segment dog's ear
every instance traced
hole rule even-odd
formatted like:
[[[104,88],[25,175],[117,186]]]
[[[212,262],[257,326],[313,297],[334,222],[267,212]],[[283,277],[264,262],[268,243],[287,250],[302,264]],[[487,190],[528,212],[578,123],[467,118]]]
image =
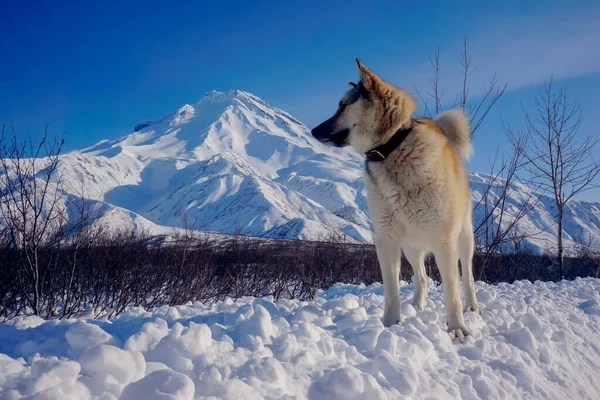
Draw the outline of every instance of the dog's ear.
[[[365,66],[361,62],[359,58],[356,58],[356,61],[360,76],[360,80],[365,89],[372,92],[377,93],[382,89],[383,85],[383,81],[376,75]]]
[[[348,83],[350,88],[353,89],[357,87],[358,85],[352,82],[350,82]]]

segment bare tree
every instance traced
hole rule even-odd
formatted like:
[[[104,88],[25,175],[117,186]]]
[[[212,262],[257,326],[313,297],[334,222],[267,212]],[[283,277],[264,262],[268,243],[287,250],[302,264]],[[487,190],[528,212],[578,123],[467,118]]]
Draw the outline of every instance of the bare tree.
[[[565,88],[554,89],[551,79],[535,97],[535,108],[532,114],[523,107],[528,139],[524,151],[530,176],[530,182],[552,195],[557,209],[557,255],[559,279],[564,278],[563,222],[565,207],[575,196],[598,186],[595,182],[600,170],[600,163],[593,157],[599,140],[590,135],[584,136],[578,135],[582,119],[580,104],[569,99]]]
[[[475,101],[471,102],[470,90],[471,86],[470,77],[475,71],[468,50],[467,40],[463,40],[463,47],[460,59],[461,69],[460,78],[462,81],[462,87],[460,92],[451,104],[452,108],[459,107],[463,108],[469,117],[471,129],[471,135],[473,135],[478,131],[491,110],[504,93],[507,87],[506,83],[500,84],[495,74],[484,86],[484,93]],[[433,71],[433,76],[428,79],[429,83],[429,90],[422,92],[416,87],[414,89],[417,95],[423,104],[425,115],[431,118],[444,110],[444,101],[445,89],[443,89],[441,82],[441,65],[440,48],[438,47],[430,60]],[[431,102],[434,107],[429,107]]]
[[[11,136],[7,139],[3,126],[0,143],[0,214],[9,245],[19,251],[23,266],[27,272],[28,280],[14,283],[21,286],[21,291],[35,315],[39,315],[42,307],[41,300],[44,278],[43,273],[49,268],[42,268],[42,263],[53,263],[55,259],[42,258],[40,253],[41,249],[57,238],[57,233],[61,231],[61,224],[65,210],[61,198],[63,181],[58,169],[63,141],[48,140],[47,128],[37,145],[30,139],[26,141],[19,141],[13,127]]]

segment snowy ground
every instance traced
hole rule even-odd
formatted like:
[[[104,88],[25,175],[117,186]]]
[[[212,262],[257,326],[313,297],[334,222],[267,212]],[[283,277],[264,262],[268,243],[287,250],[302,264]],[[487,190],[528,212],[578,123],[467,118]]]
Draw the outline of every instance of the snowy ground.
[[[181,399],[204,398],[245,400],[250,399],[382,399],[389,398],[584,399],[600,398],[600,279],[579,279],[574,282],[501,284],[497,286],[477,284],[477,295],[484,312],[482,317],[469,312],[466,316],[467,325],[475,333],[463,344],[452,342],[443,327],[445,319],[441,287],[431,290],[426,310],[418,313],[410,304],[413,286],[405,283],[401,288],[405,321],[387,330],[381,324],[383,293],[381,285],[365,286],[336,285],[309,303],[285,300],[274,303],[268,299],[244,299],[235,303],[228,301],[211,306],[199,304],[160,308],[151,313],[137,309],[128,311],[112,321],[75,320],[46,322],[30,317],[0,325],[0,399],[32,398],[37,399]]]

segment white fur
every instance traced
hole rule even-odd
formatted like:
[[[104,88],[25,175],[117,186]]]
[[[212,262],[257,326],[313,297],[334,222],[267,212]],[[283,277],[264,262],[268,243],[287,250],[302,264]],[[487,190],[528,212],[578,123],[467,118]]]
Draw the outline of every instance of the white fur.
[[[447,136],[450,144],[467,159],[471,157],[473,153],[470,137],[469,121],[462,109],[453,109],[442,113],[436,117],[435,123]]]

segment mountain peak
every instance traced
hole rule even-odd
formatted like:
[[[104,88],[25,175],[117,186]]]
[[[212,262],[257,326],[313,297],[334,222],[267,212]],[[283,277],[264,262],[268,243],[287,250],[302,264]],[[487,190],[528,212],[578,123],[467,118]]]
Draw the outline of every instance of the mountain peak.
[[[269,106],[266,102],[260,98],[248,92],[240,90],[231,89],[225,92],[214,90],[207,92],[199,102],[200,104],[207,103],[217,103],[230,102],[236,99],[243,101],[249,100],[259,104],[263,106]]]
[[[199,102],[200,103],[218,103],[230,101],[237,97],[241,96],[243,92],[236,90],[228,90],[227,92],[223,92],[215,90],[210,90],[212,91],[207,92]]]

